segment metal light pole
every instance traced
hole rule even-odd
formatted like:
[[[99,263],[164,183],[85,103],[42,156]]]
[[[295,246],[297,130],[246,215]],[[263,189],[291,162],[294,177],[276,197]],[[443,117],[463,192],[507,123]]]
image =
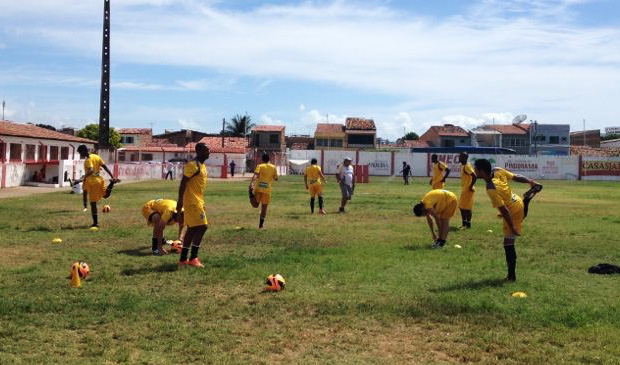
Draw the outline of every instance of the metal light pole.
[[[2,105],[2,120],[5,120],[5,101],[3,98]]]
[[[108,149],[110,145],[109,141],[110,137],[109,124],[109,102],[110,72],[110,0],[104,0],[103,34],[102,51],[102,62],[101,81],[100,104],[99,133],[99,149]]]

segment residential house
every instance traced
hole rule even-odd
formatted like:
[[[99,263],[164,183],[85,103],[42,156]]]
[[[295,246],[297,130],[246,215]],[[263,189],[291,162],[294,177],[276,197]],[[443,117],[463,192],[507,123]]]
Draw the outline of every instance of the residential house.
[[[187,129],[183,129],[178,131],[167,131],[162,134],[152,136],[153,139],[165,140],[167,143],[176,145],[180,147],[184,147],[191,143],[196,143],[200,141],[204,137],[210,136],[210,134],[202,132]]]
[[[534,123],[532,124],[520,124],[516,125],[529,131],[530,139],[530,154],[535,155],[539,154],[546,155],[569,155],[570,151],[570,124],[548,124]]]
[[[345,145],[345,129],[344,125],[340,124],[319,123],[316,127],[314,135],[314,145],[316,149],[324,150],[333,149],[344,149]]]
[[[286,147],[285,134],[285,126],[275,125],[259,125],[252,128],[251,134],[252,142],[252,146],[260,151],[284,152]]]
[[[451,124],[446,124],[442,126],[432,126],[418,139],[423,142],[427,142],[432,147],[444,147],[467,146],[471,146],[471,138],[469,132],[462,128]]]
[[[345,122],[345,134],[346,148],[372,149],[376,148],[376,128],[374,120],[361,118],[347,118]]]
[[[145,146],[149,144],[153,141],[152,134],[152,130],[149,128],[120,128],[117,130],[121,138],[121,144],[124,146]]]
[[[19,186],[28,183],[63,185],[65,179],[79,177],[80,173],[74,169],[74,161],[80,159],[76,148],[83,143],[91,150],[95,148],[96,141],[73,136],[28,124],[24,124],[3,120],[0,124],[0,188]]]
[[[576,131],[570,133],[570,146],[586,146],[593,148],[599,148],[601,145],[601,140],[600,135],[601,137],[600,129],[593,129],[595,130]]]
[[[285,136],[286,144],[286,148],[290,149],[305,150],[314,150],[315,140],[312,136],[306,135],[295,135],[291,136]]]
[[[480,127],[480,129],[493,131],[501,133],[498,137],[498,147],[507,148],[515,150],[517,154],[530,154],[530,143],[529,128],[527,125],[517,124],[503,125],[505,124],[497,124],[495,125],[485,125]]]

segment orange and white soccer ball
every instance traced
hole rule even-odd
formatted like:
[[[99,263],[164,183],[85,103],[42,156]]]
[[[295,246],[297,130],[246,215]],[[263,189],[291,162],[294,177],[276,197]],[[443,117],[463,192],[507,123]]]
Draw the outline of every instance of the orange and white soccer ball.
[[[182,241],[178,240],[176,240],[171,243],[171,252],[176,253],[180,253],[183,247]]]
[[[111,211],[111,207],[108,205],[104,205],[102,208],[103,213],[109,213]]]
[[[266,286],[265,290],[270,291],[279,291],[284,289],[285,287],[285,280],[282,275],[278,274],[272,274],[267,277],[266,283],[267,287]]]
[[[76,270],[78,274],[81,279],[85,279],[90,271],[89,265],[85,262],[75,262],[72,266],[72,270]]]

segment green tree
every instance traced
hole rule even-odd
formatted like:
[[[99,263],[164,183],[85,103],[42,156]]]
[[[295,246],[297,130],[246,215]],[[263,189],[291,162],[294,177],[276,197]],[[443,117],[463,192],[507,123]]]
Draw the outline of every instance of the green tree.
[[[620,134],[615,134],[610,133],[602,135],[601,136],[601,141],[603,141],[615,139],[620,139]]]
[[[225,132],[228,135],[242,137],[247,135],[251,128],[255,126],[255,123],[253,123],[251,117],[246,113],[243,115],[236,114],[230,121],[231,122],[226,123]]]
[[[47,124],[39,123],[35,126],[47,129],[54,131],[58,131],[57,130],[54,126]]]
[[[99,137],[99,124],[88,124],[78,132],[77,136],[83,138],[92,139],[90,140],[98,141]],[[121,147],[120,139],[121,140],[120,134],[113,128],[110,128],[110,135],[109,142],[111,146],[115,149],[117,149]]]
[[[419,138],[419,137],[416,133],[412,132],[407,132],[403,138],[405,140],[418,140]]]

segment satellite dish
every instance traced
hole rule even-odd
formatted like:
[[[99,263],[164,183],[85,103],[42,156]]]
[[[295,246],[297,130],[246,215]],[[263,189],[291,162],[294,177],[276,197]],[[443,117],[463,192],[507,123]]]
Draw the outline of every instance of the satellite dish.
[[[527,119],[527,115],[523,114],[519,115],[518,115],[513,119],[512,123],[515,124],[520,124]]]

